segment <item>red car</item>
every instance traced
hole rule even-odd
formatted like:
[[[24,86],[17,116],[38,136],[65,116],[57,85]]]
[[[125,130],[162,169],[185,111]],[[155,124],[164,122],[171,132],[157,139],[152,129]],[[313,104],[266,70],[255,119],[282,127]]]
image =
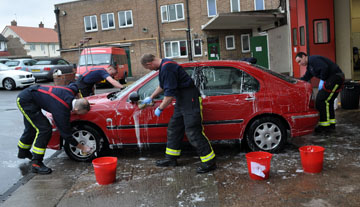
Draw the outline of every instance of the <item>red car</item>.
[[[318,121],[318,113],[315,109],[312,97],[312,86],[308,83],[241,61],[208,61],[206,62],[194,62],[181,64],[186,71],[190,74],[201,91],[203,98],[203,123],[207,137],[211,140],[220,140],[241,139],[245,138],[251,150],[258,151],[277,152],[284,147],[288,136],[294,137],[312,133]],[[80,142],[84,143],[93,148],[92,154],[83,155],[76,147],[65,143],[65,150],[70,158],[79,161],[88,161],[92,159],[101,151],[106,148],[114,149],[120,148],[124,145],[136,145],[140,147],[145,144],[166,143],[167,139],[166,132],[167,125],[173,113],[174,102],[163,111],[160,117],[154,116],[154,109],[161,103],[163,95],[154,100],[154,106],[150,106],[141,110],[138,106],[138,101],[150,96],[158,85],[158,72],[152,71],[122,91],[87,97],[92,106],[90,112],[84,115],[71,115],[71,121],[74,131],[73,136]],[[52,138],[48,147],[54,149],[60,149],[63,143],[58,132],[54,126]]]

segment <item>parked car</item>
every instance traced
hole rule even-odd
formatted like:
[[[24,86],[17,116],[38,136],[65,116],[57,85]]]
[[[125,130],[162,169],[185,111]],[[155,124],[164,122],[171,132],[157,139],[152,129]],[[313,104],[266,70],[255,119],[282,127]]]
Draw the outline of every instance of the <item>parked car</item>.
[[[206,61],[180,64],[190,74],[201,91],[203,99],[203,122],[206,135],[211,140],[245,139],[251,150],[258,151],[277,152],[284,148],[287,138],[299,136],[312,133],[318,121],[318,113],[314,106],[311,84],[241,61]],[[93,151],[85,156],[74,146],[65,143],[64,147],[67,154],[70,158],[79,161],[88,161],[92,159],[105,148],[115,149],[127,145],[137,145],[141,148],[144,144],[161,143],[166,143],[167,138],[166,133],[167,125],[172,115],[175,101],[166,108],[158,118],[154,114],[155,108],[160,105],[164,95],[155,98],[153,106],[140,110],[137,104],[139,100],[151,95],[158,85],[158,72],[152,71],[122,91],[87,97],[91,105],[91,110],[85,115],[71,114],[71,124],[73,128],[73,137],[80,142],[92,147]],[[53,121],[53,134],[48,147],[54,149],[60,149],[63,143]],[[47,115],[51,121],[51,114]]]
[[[60,70],[62,74],[68,73],[72,73],[74,68],[74,66],[65,60],[61,58],[48,58],[46,59],[39,59],[36,63],[36,64],[30,67],[29,68],[29,69],[33,74],[36,79],[42,79],[53,80],[53,74],[59,70]]]
[[[27,58],[28,59],[17,59],[9,60],[5,63],[9,68],[17,70],[29,71],[29,66],[33,66],[37,61],[36,60]]]
[[[0,63],[0,88],[4,88],[7,90],[12,90],[19,87],[21,88],[24,87],[31,85],[35,83],[35,79],[32,74],[32,73],[24,71],[14,70],[10,68],[4,64]]]
[[[6,62],[10,60],[11,59],[1,58],[0,61],[0,63],[5,64]]]

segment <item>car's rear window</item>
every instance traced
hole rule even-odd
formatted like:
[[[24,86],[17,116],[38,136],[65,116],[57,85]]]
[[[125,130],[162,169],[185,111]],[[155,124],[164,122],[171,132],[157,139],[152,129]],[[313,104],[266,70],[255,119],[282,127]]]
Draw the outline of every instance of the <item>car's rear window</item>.
[[[10,67],[19,65],[19,61],[7,61],[5,64]]]
[[[292,77],[282,74],[276,72],[263,67],[258,65],[252,64],[251,65],[257,68],[261,69],[261,70],[266,72],[281,79],[290,83],[294,83],[293,84],[297,83],[298,80]]]
[[[51,60],[40,60],[35,64],[38,65],[50,65],[51,64]]]

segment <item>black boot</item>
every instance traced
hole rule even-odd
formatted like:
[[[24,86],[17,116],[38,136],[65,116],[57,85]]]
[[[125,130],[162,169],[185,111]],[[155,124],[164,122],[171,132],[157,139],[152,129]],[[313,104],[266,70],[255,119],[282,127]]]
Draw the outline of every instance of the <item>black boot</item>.
[[[200,166],[199,168],[198,166],[197,173],[206,173],[216,169],[217,167],[215,161],[209,161],[207,162],[202,162]]]
[[[44,174],[50,174],[52,171],[52,169],[45,166],[42,161],[38,160],[32,160],[31,163],[31,169],[33,173]]]
[[[27,158],[31,160],[32,158],[32,152],[31,154],[30,150],[27,150],[19,148],[18,153],[18,155],[17,155],[19,159],[23,159]]]
[[[174,166],[172,167],[177,166],[177,159],[175,158],[166,157],[165,159],[161,160],[157,160],[156,162],[156,166],[163,167]]]
[[[316,127],[314,131],[316,133],[328,133],[332,131],[333,131],[330,126],[322,126],[320,125]]]
[[[330,124],[330,129],[333,131],[337,130],[336,129],[336,125],[334,124]]]

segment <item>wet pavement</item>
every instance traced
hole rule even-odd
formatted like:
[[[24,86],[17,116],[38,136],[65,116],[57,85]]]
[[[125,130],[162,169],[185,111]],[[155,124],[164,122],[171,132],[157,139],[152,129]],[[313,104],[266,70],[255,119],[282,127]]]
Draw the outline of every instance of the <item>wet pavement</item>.
[[[234,142],[222,143],[214,143],[213,148],[217,155],[218,170],[204,174],[196,174],[196,168],[200,161],[191,147],[186,145],[178,167],[161,168],[153,166],[156,160],[163,157],[164,145],[147,147],[140,150],[137,147],[108,152],[108,156],[118,156],[116,183],[108,185],[99,185],[96,181],[93,167],[91,163],[80,163],[69,160],[64,152],[57,153],[48,164],[53,169],[53,173],[49,175],[35,175],[14,192],[0,205],[9,207],[24,206],[135,206],[143,207],[152,206],[176,207],[195,206],[300,206],[316,207],[360,206],[360,124],[359,110],[348,110],[338,109],[336,113],[338,122],[336,132],[331,134],[301,136],[289,140],[285,151],[273,155],[271,162],[270,177],[266,180],[252,180],[249,176],[245,156],[247,149]],[[321,173],[309,173],[303,172],[298,148],[306,145],[317,145],[325,148],[323,169]]]

